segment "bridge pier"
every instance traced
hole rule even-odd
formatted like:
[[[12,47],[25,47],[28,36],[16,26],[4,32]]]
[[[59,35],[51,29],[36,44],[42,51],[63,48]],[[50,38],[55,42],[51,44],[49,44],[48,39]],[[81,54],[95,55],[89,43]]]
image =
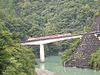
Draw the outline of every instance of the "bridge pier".
[[[45,60],[45,55],[44,48],[44,44],[40,44],[40,62],[44,62]]]

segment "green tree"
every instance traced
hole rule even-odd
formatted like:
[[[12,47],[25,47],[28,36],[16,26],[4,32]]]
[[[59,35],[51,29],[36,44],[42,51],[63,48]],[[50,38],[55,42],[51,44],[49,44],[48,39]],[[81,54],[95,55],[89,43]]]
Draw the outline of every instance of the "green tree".
[[[89,63],[91,67],[91,68],[95,69],[100,70],[100,47],[96,52],[91,55],[91,59],[90,59]]]
[[[69,46],[64,52],[62,56],[62,63],[63,63],[68,60],[75,50],[76,48],[79,44],[80,40],[78,39],[73,39],[75,40],[71,40]]]
[[[35,64],[35,60],[34,55],[31,50],[32,49],[30,49],[26,47],[21,47],[19,43],[20,43],[18,39],[17,40],[17,36],[15,36],[15,33],[10,33],[8,29],[7,29],[1,19],[0,21],[0,75],[36,75],[35,70],[35,66],[34,66]]]

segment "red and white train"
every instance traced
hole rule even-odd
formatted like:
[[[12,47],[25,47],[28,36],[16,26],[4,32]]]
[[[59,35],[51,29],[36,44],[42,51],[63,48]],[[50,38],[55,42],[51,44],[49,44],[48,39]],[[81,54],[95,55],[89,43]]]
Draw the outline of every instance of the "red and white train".
[[[29,37],[27,41],[31,41],[44,40],[49,39],[60,38],[68,36],[69,36],[73,35],[70,33],[66,33],[64,34],[60,34],[48,36],[40,37]]]

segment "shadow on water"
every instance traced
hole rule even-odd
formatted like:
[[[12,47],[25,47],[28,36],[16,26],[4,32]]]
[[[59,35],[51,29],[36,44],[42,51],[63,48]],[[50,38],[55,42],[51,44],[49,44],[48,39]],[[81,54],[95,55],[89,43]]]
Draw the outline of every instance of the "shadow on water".
[[[89,69],[82,69],[74,67],[64,67],[62,66],[60,56],[49,56],[51,57],[46,57],[46,59],[45,63],[40,63],[38,58],[37,60],[38,64],[36,67],[43,69],[44,69],[57,73],[59,75],[100,75],[100,71],[97,71]]]

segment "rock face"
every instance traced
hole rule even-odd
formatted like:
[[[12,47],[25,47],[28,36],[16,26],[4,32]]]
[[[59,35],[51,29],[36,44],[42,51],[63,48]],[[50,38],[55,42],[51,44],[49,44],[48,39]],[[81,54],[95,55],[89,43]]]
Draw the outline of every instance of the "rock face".
[[[100,31],[100,16],[98,16],[95,21],[92,27],[92,31]]]
[[[90,34],[88,33],[84,35],[83,36],[79,45],[75,51],[73,55],[72,54],[70,58],[65,64],[65,66],[71,67],[75,66],[76,67],[85,68],[89,68],[89,62],[88,64],[90,57],[90,55],[96,51],[98,47],[99,49],[100,47],[100,41],[94,34]],[[96,31],[94,32],[99,31],[100,31],[100,16],[98,17],[97,17],[95,22],[92,27],[92,31],[91,29],[92,32]]]

